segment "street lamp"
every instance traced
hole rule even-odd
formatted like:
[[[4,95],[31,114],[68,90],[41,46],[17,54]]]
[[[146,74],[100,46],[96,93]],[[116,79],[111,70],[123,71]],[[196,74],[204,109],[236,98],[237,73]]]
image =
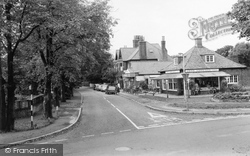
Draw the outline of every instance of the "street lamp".
[[[185,57],[183,53],[179,53],[180,57],[181,55],[183,59],[182,61],[183,67],[183,74],[182,72],[183,80],[183,88],[184,100],[185,104],[186,102],[187,110],[189,110],[189,108],[187,100],[186,85],[186,81],[188,77],[189,74],[185,72]]]

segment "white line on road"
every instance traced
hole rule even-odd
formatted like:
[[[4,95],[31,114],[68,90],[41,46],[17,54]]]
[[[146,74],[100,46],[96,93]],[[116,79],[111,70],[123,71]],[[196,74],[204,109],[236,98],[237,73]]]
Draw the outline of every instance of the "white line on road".
[[[132,125],[137,129],[139,129],[139,127],[130,119],[123,113],[117,108],[116,108],[118,112],[120,112]]]
[[[128,130],[122,130],[119,132],[123,133],[121,132],[128,132],[132,130],[130,129],[126,129]]]
[[[36,143],[39,144],[48,144],[50,142],[43,142],[41,143]]]
[[[241,131],[243,132],[239,132],[242,133],[250,133],[250,131]]]
[[[232,134],[224,134],[220,135],[217,135],[217,137],[225,137],[232,136]]]
[[[63,139],[59,140],[55,140],[55,142],[60,142],[68,140],[69,139]]]
[[[101,135],[105,135],[112,134],[115,132],[108,132],[104,133],[101,133]]]
[[[83,138],[94,137],[94,135],[85,135],[87,136],[82,136]]]

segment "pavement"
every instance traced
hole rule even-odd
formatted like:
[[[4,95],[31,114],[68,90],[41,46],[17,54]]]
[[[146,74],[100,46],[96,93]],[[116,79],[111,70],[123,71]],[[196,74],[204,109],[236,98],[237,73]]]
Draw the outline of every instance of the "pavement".
[[[64,133],[69,130],[73,128],[80,120],[83,100],[83,96],[79,92],[75,91],[73,97],[65,103],[61,103],[61,106],[59,110],[58,116],[52,123],[47,126],[42,128],[25,131],[14,132],[4,133],[0,133],[0,149],[7,147],[14,146],[26,143],[31,143],[35,141],[41,140],[44,138],[51,137],[60,134]],[[166,101],[160,102],[155,101],[157,100],[150,100],[142,98],[137,95],[135,95],[123,92],[121,92],[117,95],[127,98],[136,102],[144,106],[154,110],[166,112],[185,113],[189,113],[194,114],[192,113],[207,114],[216,114],[241,115],[250,114],[250,109],[245,109],[241,108],[235,109],[191,109],[187,110],[187,109],[169,106],[169,102],[173,101],[176,103],[183,102],[183,96],[179,96],[169,95],[168,99],[166,94],[160,94],[158,93],[153,96],[157,97],[166,98]],[[188,98],[189,102],[196,101],[203,101],[206,103],[212,102],[209,99],[213,96],[209,95],[198,95],[200,96],[195,96]],[[35,124],[35,118],[34,121]]]
[[[17,131],[6,133],[0,133],[0,149],[4,148],[23,144],[41,140],[45,138],[52,137],[56,135],[64,133],[76,126],[77,124],[80,120],[82,108],[81,107],[83,101],[80,93],[76,91],[74,93],[74,97],[73,97],[69,100],[60,104],[61,105],[58,112],[58,116],[54,115],[54,119],[49,122],[52,122],[48,125],[44,127],[31,130],[23,131]],[[18,119],[14,122],[18,123],[18,120],[31,120],[28,118],[24,118],[26,119]],[[34,124],[36,124],[36,117],[34,117]]]
[[[250,114],[250,108],[244,108],[224,109],[191,109],[190,107],[188,110],[186,106],[186,108],[176,107],[171,106],[170,104],[177,103],[184,103],[186,104],[184,101],[184,97],[183,96],[169,95],[164,94],[156,93],[153,97],[158,97],[165,98],[164,102],[155,102],[155,100],[154,100],[150,102],[145,102],[139,97],[140,95],[133,95],[129,93],[121,92],[120,91],[119,95],[137,102],[138,103],[144,106],[154,110],[165,112],[183,113],[198,114],[204,114],[219,115],[217,114],[226,115],[245,115]],[[212,100],[212,95],[196,95],[194,96],[189,96],[191,97],[187,99],[189,101],[186,103],[195,103],[197,102],[206,104],[217,105],[222,104],[222,102]],[[244,102],[246,103],[250,105],[250,102]],[[150,96],[154,95],[148,94],[146,95]],[[146,94],[141,94],[141,95],[145,95]]]

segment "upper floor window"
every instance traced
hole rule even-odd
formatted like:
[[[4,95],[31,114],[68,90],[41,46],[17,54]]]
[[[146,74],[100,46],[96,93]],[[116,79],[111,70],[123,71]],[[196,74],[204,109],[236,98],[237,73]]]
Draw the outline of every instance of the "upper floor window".
[[[174,65],[178,65],[178,58],[176,58],[178,57],[174,58]]]
[[[206,55],[205,58],[205,62],[215,62],[214,55]]]

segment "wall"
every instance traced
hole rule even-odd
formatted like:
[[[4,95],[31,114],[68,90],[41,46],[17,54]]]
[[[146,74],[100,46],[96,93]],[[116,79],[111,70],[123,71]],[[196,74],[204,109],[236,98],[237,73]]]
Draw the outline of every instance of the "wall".
[[[223,71],[231,75],[238,75],[238,77],[239,85],[243,85],[244,86],[249,90],[250,90],[250,68],[245,68],[247,69],[225,69],[220,71]]]

